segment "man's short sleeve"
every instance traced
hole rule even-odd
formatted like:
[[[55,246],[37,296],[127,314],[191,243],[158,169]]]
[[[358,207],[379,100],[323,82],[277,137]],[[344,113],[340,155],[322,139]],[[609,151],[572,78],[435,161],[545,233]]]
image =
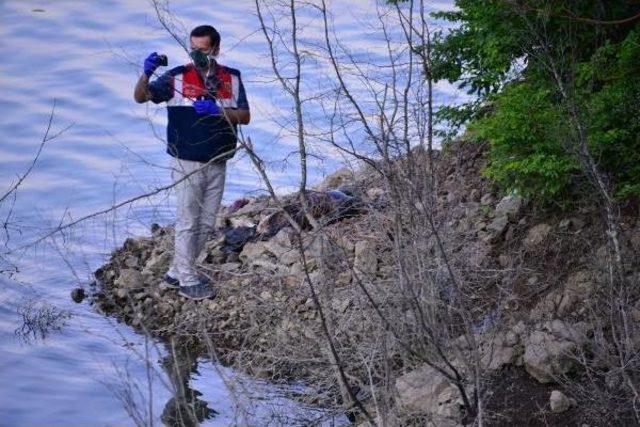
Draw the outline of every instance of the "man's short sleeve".
[[[148,84],[148,89],[151,95],[151,101],[157,104],[169,101],[174,95],[174,77],[172,71],[167,71],[155,80]]]
[[[244,86],[239,72],[238,74],[238,84],[239,82],[238,92],[237,96],[236,103],[238,109],[249,110],[249,106]]]

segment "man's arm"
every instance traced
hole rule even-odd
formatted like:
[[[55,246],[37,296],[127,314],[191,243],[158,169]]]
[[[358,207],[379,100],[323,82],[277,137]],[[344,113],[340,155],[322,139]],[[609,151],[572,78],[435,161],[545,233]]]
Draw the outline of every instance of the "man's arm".
[[[141,103],[145,103],[151,99],[151,94],[148,88],[149,78],[146,74],[142,74],[139,79],[135,87],[134,92],[134,98],[136,102]]]
[[[250,110],[246,109],[237,109],[225,108],[223,114],[226,118],[231,124],[249,124],[250,120]]]

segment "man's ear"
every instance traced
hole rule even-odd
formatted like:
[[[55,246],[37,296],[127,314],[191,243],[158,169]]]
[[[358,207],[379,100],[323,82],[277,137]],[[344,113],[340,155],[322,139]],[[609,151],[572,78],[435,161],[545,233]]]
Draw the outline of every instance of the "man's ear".
[[[214,48],[213,53],[216,56],[220,55],[219,54],[220,47],[219,44]]]

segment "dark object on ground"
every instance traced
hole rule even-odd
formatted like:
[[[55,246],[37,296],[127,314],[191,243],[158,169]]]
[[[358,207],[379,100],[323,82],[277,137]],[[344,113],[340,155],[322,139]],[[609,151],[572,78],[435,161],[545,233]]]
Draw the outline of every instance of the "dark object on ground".
[[[351,196],[340,190],[334,190],[324,191],[307,191],[308,210],[312,218],[319,220],[326,225],[347,218],[359,215],[366,212],[365,204],[357,197]],[[283,228],[290,225],[286,217],[283,212],[277,212],[268,217],[263,224],[259,225],[258,233],[263,241],[272,237],[276,234]],[[307,229],[311,228],[310,224],[303,211],[301,204],[296,196],[295,201],[285,206],[284,209],[303,229]]]
[[[220,249],[221,252],[226,254],[233,253],[237,253],[241,252],[244,245],[256,235],[256,227],[239,226],[241,227],[226,227],[223,231],[225,238],[224,244]]]
[[[197,285],[189,286],[181,286],[178,293],[182,296],[194,300],[200,300],[207,299],[215,297],[216,293],[212,286],[208,283],[201,282]]]
[[[75,303],[81,303],[87,295],[86,294],[85,290],[82,288],[74,288],[71,293],[71,297]]]

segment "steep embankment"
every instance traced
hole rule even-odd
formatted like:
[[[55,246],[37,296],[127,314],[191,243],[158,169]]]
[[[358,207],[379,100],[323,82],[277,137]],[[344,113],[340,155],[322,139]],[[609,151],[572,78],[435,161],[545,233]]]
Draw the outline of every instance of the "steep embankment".
[[[161,338],[178,335],[202,352],[215,348],[216,357],[254,375],[276,380],[305,380],[317,393],[309,399],[331,405],[346,397],[335,380],[327,334],[340,346],[338,353],[352,355],[352,368],[343,363],[367,408],[389,404],[397,422],[432,420],[436,425],[455,425],[464,420],[463,404],[457,388],[428,364],[389,355],[386,378],[396,378],[391,384],[377,384],[378,373],[365,370],[367,355],[383,329],[377,313],[402,313],[402,301],[394,298],[403,292],[393,240],[393,204],[383,178],[368,167],[354,173],[345,169],[332,175],[310,196],[313,216],[323,225],[322,233],[308,231],[299,236],[269,197],[244,200],[224,209],[217,235],[212,236],[199,260],[203,272],[211,277],[219,293],[213,301],[187,301],[160,283],[172,257],[173,227],[154,226],[150,237],[129,238],[96,273],[100,291],[93,296],[98,308],[137,329]],[[473,325],[472,340],[450,337],[444,349],[461,371],[481,372],[483,410],[491,425],[537,425],[543,422],[558,425],[579,424],[590,416],[578,388],[589,384],[581,375],[598,356],[597,340],[606,326],[598,325],[598,307],[610,297],[610,260],[602,214],[591,201],[569,212],[536,209],[520,197],[497,195],[480,173],[485,161],[482,146],[459,144],[435,155],[437,192],[431,207],[440,242],[431,236],[423,250],[425,259],[442,259],[441,248],[463,284],[468,317]],[[623,215],[621,241],[628,283],[638,286],[640,227],[636,209]],[[285,199],[287,212],[303,226],[307,226],[293,195]],[[473,342],[476,363],[461,363],[468,342]],[[366,389],[370,382],[389,402],[373,401]],[[640,306],[631,304],[629,318],[640,323]],[[575,378],[575,388],[565,379]],[[640,344],[639,336],[628,337]],[[343,193],[325,191],[339,188]]]

